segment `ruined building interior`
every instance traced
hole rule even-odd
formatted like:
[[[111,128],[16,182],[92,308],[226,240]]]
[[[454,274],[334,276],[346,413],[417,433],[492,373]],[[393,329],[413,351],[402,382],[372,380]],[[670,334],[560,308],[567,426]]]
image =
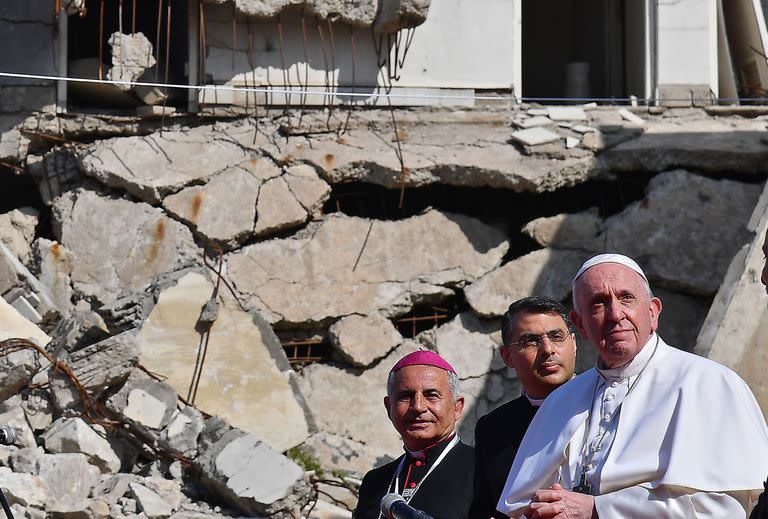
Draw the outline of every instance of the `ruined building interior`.
[[[660,332],[668,343],[729,365],[747,381],[764,410],[768,410],[766,296],[759,282],[768,203],[764,188],[768,171],[768,41],[762,3],[751,0],[611,1],[431,0],[29,0],[0,7],[0,62],[0,398],[0,422],[20,430],[19,446],[0,446],[0,481],[17,517],[350,517],[359,479],[369,468],[398,456],[402,447],[381,407],[386,374],[397,358],[420,347],[436,350],[457,368],[467,402],[459,433],[470,440],[476,418],[519,394],[520,384],[498,357],[499,319],[512,300],[539,293],[569,303],[571,276],[587,257],[609,249],[637,258],[664,304]],[[579,343],[579,371],[595,364],[591,346]]]

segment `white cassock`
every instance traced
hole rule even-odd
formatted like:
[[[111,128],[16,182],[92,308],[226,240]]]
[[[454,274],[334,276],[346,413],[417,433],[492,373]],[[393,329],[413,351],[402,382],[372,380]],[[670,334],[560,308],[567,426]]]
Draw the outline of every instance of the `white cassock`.
[[[750,389],[740,377],[723,365],[667,346],[655,333],[631,363],[616,370],[591,369],[559,388],[546,399],[529,427],[516,456],[498,505],[498,510],[508,515],[521,514],[537,490],[559,483],[567,490],[580,483],[583,463],[600,518],[743,518],[762,490],[762,483],[768,470],[768,430],[760,409]],[[602,437],[602,443],[589,462],[584,458]]]

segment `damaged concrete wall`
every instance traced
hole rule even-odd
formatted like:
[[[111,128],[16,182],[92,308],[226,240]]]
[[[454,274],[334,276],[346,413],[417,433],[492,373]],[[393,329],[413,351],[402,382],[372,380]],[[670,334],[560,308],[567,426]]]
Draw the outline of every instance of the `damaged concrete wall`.
[[[275,22],[243,17],[246,2],[236,2],[235,13],[228,5],[210,5],[205,8],[206,50],[204,68],[208,83],[257,87],[309,89],[311,93],[286,95],[279,91],[270,95],[207,89],[200,92],[198,99],[203,105],[224,105],[253,106],[255,100],[257,104],[321,105],[330,103],[349,102],[381,105],[383,100],[369,96],[353,97],[333,93],[338,89],[367,95],[380,88],[393,86],[398,94],[409,96],[393,101],[401,105],[427,105],[448,103],[431,96],[443,89],[457,89],[452,95],[471,92],[475,89],[508,89],[515,80],[514,32],[509,30],[509,22],[514,14],[514,2],[490,2],[482,11],[458,0],[445,0],[438,3],[399,1],[381,2],[379,16],[391,15],[394,21],[381,22],[380,27],[391,34],[404,27],[404,21],[426,18],[411,35],[405,30],[390,36],[372,35],[370,29],[352,26],[372,23],[364,16],[351,26],[344,17],[332,17],[333,23],[326,23],[322,14],[318,22],[305,2],[251,2],[271,12],[284,4],[298,4],[309,11],[302,14],[298,9],[282,12],[279,27]],[[451,100],[450,104],[467,104],[472,102]],[[351,16],[359,11],[351,8],[348,12]],[[488,20],[497,20],[493,25],[488,26]],[[379,18],[373,25],[379,27]]]
[[[329,471],[354,477],[401,453],[401,445],[381,406],[387,372],[399,356],[421,347],[439,351],[458,369],[467,405],[459,431],[470,440],[476,418],[520,393],[519,380],[498,358],[500,316],[514,299],[542,293],[568,302],[572,274],[587,256],[609,249],[633,255],[643,265],[664,306],[660,330],[669,343],[690,351],[735,253],[753,236],[746,224],[763,188],[768,160],[765,120],[734,117],[710,118],[704,111],[623,109],[589,106],[473,110],[397,111],[398,135],[394,136],[389,111],[354,112],[343,135],[328,130],[326,113],[306,111],[299,127],[297,114],[215,121],[171,119],[164,127],[127,117],[35,115],[21,124],[63,137],[13,149],[16,165],[37,181],[44,203],[33,209],[19,208],[0,216],[0,280],[9,315],[7,336],[31,337],[43,330],[52,338],[46,351],[69,367],[49,370],[51,360],[38,350],[22,349],[0,359],[0,393],[11,396],[0,410],[0,423],[19,424],[24,442],[0,457],[0,482],[28,517],[68,513],[120,518],[142,513],[148,517],[231,516],[300,513]],[[334,506],[354,507],[354,495],[342,489],[318,509],[348,515]],[[580,370],[594,363],[594,350],[580,343]],[[402,164],[394,151],[394,139],[401,140]],[[79,475],[71,482],[59,476],[64,470]],[[51,499],[66,487],[68,500]],[[404,208],[397,207],[402,185]]]

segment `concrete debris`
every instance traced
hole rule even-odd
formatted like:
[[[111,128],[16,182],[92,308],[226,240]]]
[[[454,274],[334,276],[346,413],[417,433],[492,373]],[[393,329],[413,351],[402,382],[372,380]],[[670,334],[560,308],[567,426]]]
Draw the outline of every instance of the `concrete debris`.
[[[73,310],[72,298],[73,292],[71,281],[72,266],[74,259],[73,253],[57,242],[38,237],[33,244],[34,262],[39,273],[38,280],[44,286],[54,305],[65,315],[70,315]]]
[[[435,329],[424,333],[419,336],[419,340],[448,360],[462,379],[482,376],[490,371],[494,371],[504,367],[496,351],[501,344],[500,323],[492,321],[482,321],[470,313],[466,312],[458,315],[451,321]]]
[[[524,129],[527,128],[531,128],[541,126],[548,126],[552,124],[552,120],[548,117],[541,115],[537,116],[529,117],[522,117],[514,121],[514,124],[519,127]]]
[[[77,14],[80,16],[85,16],[86,12],[85,0],[62,0],[61,6],[65,11],[67,15],[73,15]]]
[[[330,340],[343,359],[354,366],[367,367],[387,354],[402,342],[403,338],[389,319],[378,313],[374,313],[368,316],[352,315],[342,318],[331,326],[328,331]]]
[[[50,453],[80,453],[85,454],[89,462],[94,465],[104,474],[115,473],[119,471],[121,464],[120,460],[106,439],[80,418],[68,418],[62,417],[55,421],[42,436],[46,451]]]
[[[635,114],[629,110],[625,108],[621,108],[616,111],[623,119],[629,122],[640,126],[645,125],[645,120],[641,117]]]
[[[76,259],[72,269],[72,278],[75,289],[104,303],[114,301],[124,289],[135,290],[144,287],[158,273],[169,271],[199,258],[200,252],[193,240],[188,228],[166,216],[162,211],[143,203],[134,203],[126,200],[103,197],[93,192],[79,189],[63,195],[56,200],[53,207],[55,232],[59,242],[72,251]],[[110,231],[114,228],[122,229],[118,235]]]
[[[28,170],[31,175],[36,178],[41,197],[45,205],[51,205],[58,196],[67,191],[81,186],[86,178],[79,170],[77,161],[71,149],[64,147],[58,147],[49,151],[43,156],[28,155],[27,160]]]
[[[550,249],[541,249],[522,256],[507,263],[468,286],[464,291],[468,302],[475,313],[484,317],[500,317],[515,300],[531,295],[544,295],[560,301],[564,300],[570,293],[572,276],[583,262],[590,257],[591,253],[581,251]]]
[[[177,284],[162,291],[155,306],[137,336],[143,366],[151,372],[159,374],[181,395],[188,398],[200,346],[207,343],[205,362],[196,393],[191,399],[200,410],[223,417],[234,426],[253,433],[278,450],[283,451],[300,444],[310,433],[301,397],[294,387],[294,374],[290,368],[284,351],[274,333],[258,314],[250,314],[239,309],[231,299],[221,300],[218,318],[202,332],[197,326],[200,310],[214,292],[214,284],[201,274],[192,272],[179,279]],[[264,420],[260,410],[271,409],[269,420]]]
[[[287,183],[281,178],[276,178],[265,182],[261,189],[256,209],[258,215],[254,232],[260,235],[272,233],[300,225],[307,219],[307,213],[291,192]]]
[[[39,220],[39,211],[30,207],[24,207],[19,209],[15,209],[6,213],[0,214],[0,239],[17,258],[23,263],[27,263],[30,255],[32,242],[35,236],[35,229]]]
[[[16,393],[23,387],[27,385],[33,376],[40,368],[40,361],[37,353],[29,349],[22,349],[0,356],[0,401],[1,401]],[[0,298],[0,341],[12,338],[21,338],[30,340],[40,346],[45,346],[51,338],[31,322],[25,318],[2,298]]]
[[[588,251],[597,251],[605,249],[604,239],[601,235],[603,219],[599,217],[597,208],[592,208],[587,211],[574,214],[562,214],[550,217],[544,217],[536,219],[528,223],[523,227],[522,232],[537,242],[540,246],[561,249],[580,249]]]
[[[195,408],[190,406],[185,406],[183,409],[175,411],[164,433],[163,439],[170,448],[185,455],[192,457],[197,453],[198,439],[204,427],[204,421],[202,413]]]
[[[108,80],[115,81],[118,88],[125,91],[129,91],[134,88],[129,83],[138,81],[144,72],[156,64],[152,44],[143,33],[126,34],[119,32],[115,32],[108,38],[108,43],[111,47],[112,66],[105,75]]]
[[[54,505],[58,507],[74,505],[88,497],[94,484],[98,481],[100,474],[99,470],[88,462],[87,456],[80,453],[63,453],[59,454],[43,454],[38,460],[36,473],[47,485]]]
[[[547,143],[559,140],[562,138],[560,135],[544,128],[534,127],[516,131],[512,133],[511,138],[515,141],[527,146],[533,146]]]
[[[392,460],[397,454],[388,455],[381,452],[377,445],[368,446],[363,442],[325,431],[321,431],[314,434],[301,445],[301,449],[317,460],[322,466],[328,470],[362,475],[366,473],[370,468]]]
[[[547,107],[547,116],[553,121],[586,121],[588,118],[583,108],[579,107],[559,106]]]
[[[283,10],[300,5],[306,12],[307,16],[317,16],[323,19],[327,18],[347,24],[370,27],[376,18],[378,3],[384,4],[393,2],[378,2],[374,0],[228,0],[206,0],[206,3],[232,3],[239,14],[259,18],[276,18]],[[406,2],[410,4],[422,4],[425,0]],[[426,2],[428,8],[430,2]],[[394,9],[390,8],[390,12]]]
[[[138,483],[130,483],[129,486],[132,494],[137,503],[139,511],[143,512],[148,519],[156,519],[169,517],[175,510],[155,492],[148,488]]]
[[[570,149],[574,148],[579,145],[580,141],[578,138],[572,137],[566,137],[566,149]]]
[[[297,515],[307,500],[308,483],[303,470],[296,464],[253,435],[234,430],[228,432],[201,456],[200,462],[203,472],[203,480],[224,500],[243,513],[249,515],[265,516],[282,509]]]
[[[659,174],[651,180],[644,201],[632,203],[624,211],[607,219],[605,223],[606,249],[643,259],[643,267],[651,282],[689,294],[711,296],[716,292],[732,258],[750,235],[745,225],[760,195],[761,186],[728,180],[715,180],[680,170]],[[667,254],[669,250],[686,250],[685,254]],[[658,226],[659,221],[666,222],[662,227]]]
[[[335,465],[341,470],[352,471],[360,475],[370,468],[361,468],[366,462],[386,457],[393,459],[402,454],[402,444],[392,427],[382,406],[382,400],[386,393],[386,380],[389,371],[396,361],[404,355],[422,348],[420,344],[413,341],[406,341],[373,367],[361,373],[355,373],[335,366],[316,363],[305,367],[301,373],[300,386],[319,431],[328,435],[323,440],[314,440],[315,449],[322,452],[341,442],[344,448],[335,454]],[[344,406],[338,406],[339,399],[346,401]],[[349,447],[354,449],[355,455],[348,452]],[[348,409],[355,409],[351,414]]]
[[[416,27],[422,24],[426,19],[430,5],[431,0],[377,0],[378,10],[373,26],[374,33],[394,33],[403,29]]]
[[[7,467],[0,467],[0,485],[7,500],[10,505],[18,504],[24,507],[43,509],[50,498],[50,493],[47,485],[43,479],[38,476],[27,473],[16,473]],[[21,517],[25,516],[23,510]]]
[[[203,126],[183,131],[165,131],[145,136],[119,137],[95,142],[78,153],[78,161],[83,172],[107,186],[124,190],[142,200],[155,205],[167,195],[179,190],[189,184],[209,178],[250,158],[244,149],[236,143],[224,137],[211,126]]]
[[[333,214],[299,237],[269,241],[249,246],[229,255],[227,259],[229,275],[249,306],[267,312],[272,321],[285,321],[289,323],[318,322],[354,313],[369,314],[379,310],[388,316],[406,313],[417,303],[427,301],[434,295],[445,296],[444,288],[475,280],[497,266],[509,246],[501,233],[475,219],[431,210],[423,214],[395,222],[372,221]],[[310,298],[304,296],[308,290],[317,296]]]
[[[100,307],[98,310],[104,321],[108,329],[113,333],[117,333],[138,327],[146,318],[153,306],[154,302],[151,295],[144,293],[137,293],[133,292],[126,295],[121,296],[109,303]]]
[[[133,370],[117,393],[111,396],[106,402],[107,407],[126,418],[143,429],[150,429],[156,431],[164,428],[169,422],[176,408],[177,393],[167,384],[156,380],[138,370]]]
[[[47,288],[32,274],[4,244],[0,241],[0,282],[2,286],[3,297],[26,318],[36,324],[52,322],[59,318],[61,314],[66,314],[67,308],[62,309],[57,306]]]
[[[102,317],[91,309],[89,304],[83,300],[79,300],[70,315],[59,320],[51,332],[53,340],[48,349],[57,357],[61,356],[66,352],[76,351],[95,343],[108,338],[110,333]]]

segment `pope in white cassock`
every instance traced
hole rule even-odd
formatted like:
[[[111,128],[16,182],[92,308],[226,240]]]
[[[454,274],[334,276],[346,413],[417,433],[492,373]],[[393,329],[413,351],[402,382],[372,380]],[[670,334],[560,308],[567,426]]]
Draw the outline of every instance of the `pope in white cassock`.
[[[540,408],[526,434],[512,466],[497,508],[511,517],[544,518],[744,518],[759,495],[768,462],[768,430],[759,407],[749,388],[738,375],[720,364],[668,346],[656,333],[662,303],[652,295],[644,272],[631,258],[614,254],[603,254],[586,261],[573,280],[574,310],[570,317],[584,338],[590,340],[599,350],[597,365],[552,393]]]

